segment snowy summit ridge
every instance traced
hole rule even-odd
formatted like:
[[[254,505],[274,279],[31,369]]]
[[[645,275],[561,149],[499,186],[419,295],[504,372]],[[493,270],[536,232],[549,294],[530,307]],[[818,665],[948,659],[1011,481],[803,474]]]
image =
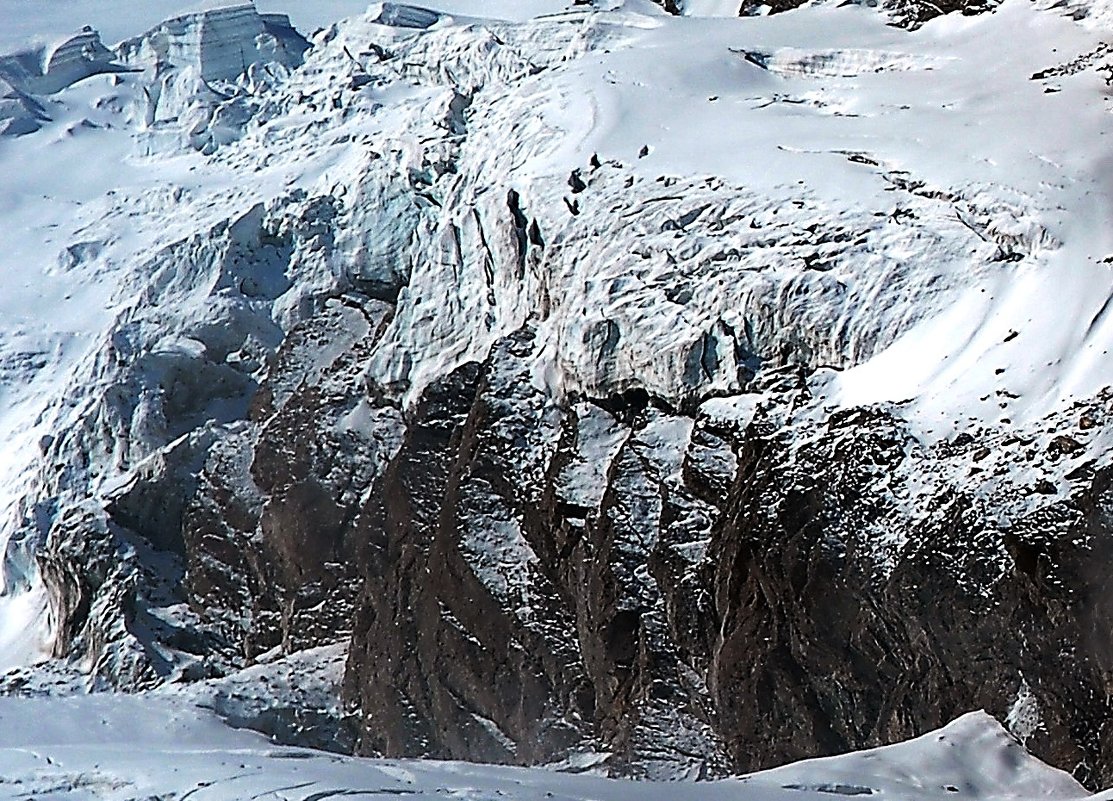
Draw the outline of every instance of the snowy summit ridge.
[[[1093,787],[1113,781],[1106,692],[1110,489],[1110,296],[1108,51],[1100,26],[1016,0],[976,16],[823,4],[743,18],[727,3],[444,2],[428,8],[384,2],[334,21],[319,3],[288,11],[225,2],[168,14],[109,48],[92,29],[0,58],[0,217],[14,234],[0,255],[0,664],[7,693],[117,689],[211,698],[220,715],[283,741],[374,755],[580,766],[635,777],[713,776],[909,738],[983,707],[1038,755]],[[315,666],[329,674],[293,700],[264,683]],[[784,783],[781,794],[860,786],[849,777]],[[1008,738],[980,717],[953,724],[998,748]],[[1083,792],[1067,778],[1043,779],[1053,798]]]

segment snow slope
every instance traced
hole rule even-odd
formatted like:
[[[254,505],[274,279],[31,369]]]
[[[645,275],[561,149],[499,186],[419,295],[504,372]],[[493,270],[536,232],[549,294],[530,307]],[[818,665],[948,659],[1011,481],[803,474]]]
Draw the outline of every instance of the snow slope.
[[[535,769],[518,769],[433,761],[387,761],[359,759],[273,745],[259,735],[229,729],[208,711],[170,697],[97,695],[71,698],[0,699],[0,798],[132,800],[158,798],[190,798],[209,801],[272,797],[301,801],[347,798],[413,796],[416,801],[448,797],[473,801],[506,797],[524,801],[600,801],[688,799],[710,801],[823,801],[846,796],[925,801],[948,798],[966,801],[1030,801],[1092,798],[1068,776],[1033,759],[988,716],[975,712],[915,741],[851,755],[798,764],[729,781],[649,784],[628,782]]]
[[[0,216],[7,234],[0,256],[0,668],[25,665],[68,650],[62,578],[48,589],[36,558],[49,548],[84,566],[83,545],[105,534],[97,568],[125,573],[143,556],[105,509],[147,475],[174,468],[194,477],[209,445],[241,424],[288,334],[332,303],[367,310],[371,299],[394,306],[361,369],[369,400],[409,411],[428,386],[526,326],[537,335],[530,379],[552,404],[642,391],[687,414],[710,398],[718,414],[752,415],[746,392],[755,373],[797,364],[820,392],[800,414],[821,421],[838,407],[889,404],[927,444],[976,423],[996,429],[1039,422],[1110,384],[1111,300],[1108,157],[1109,115],[1100,31],[1019,0],[978,18],[940,18],[910,34],[867,8],[819,5],[768,18],[726,19],[722,2],[689,3],[690,17],[671,18],[649,2],[609,2],[596,9],[547,2],[445,2],[440,19],[387,4],[305,3],[287,11],[312,39],[303,61],[276,47],[249,9],[218,35],[219,70],[204,61],[205,14],[151,2],[132,14],[92,0],[57,5],[0,0],[4,47],[22,54],[35,34],[61,42],[88,20],[109,44],[126,39],[109,74],[89,37],[91,75],[57,90],[12,67],[4,73],[0,126]],[[186,658],[168,648],[149,672],[127,673],[150,644],[120,623],[110,647],[79,664],[84,671],[149,684],[181,676]],[[528,566],[533,554],[510,525],[472,538],[485,585],[508,597],[525,590],[505,578]],[[691,424],[671,422],[647,433],[661,473],[676,473]],[[584,468],[571,477],[574,497],[592,499],[599,472]],[[97,621],[124,615],[122,601],[98,597]],[[361,406],[349,418],[368,430],[381,421]],[[585,452],[611,454],[606,425]],[[166,30],[183,26],[185,46],[166,49]]]
[[[823,8],[730,24],[698,19],[647,22],[608,55],[587,57],[568,73],[569,84],[596,87],[566,113],[575,118],[595,117],[575,156],[581,164],[595,151],[605,158],[630,159],[644,143],[652,152],[630,168],[639,176],[712,174],[752,190],[846,208],[886,209],[896,215],[918,195],[947,196],[935,208],[955,226],[968,228],[964,253],[920,242],[913,246],[921,281],[964,285],[954,292],[877,293],[877,309],[855,308],[855,326],[869,331],[888,310],[903,319],[900,343],[838,380],[838,399],[846,406],[918,398],[913,415],[924,432],[946,416],[1029,422],[1108,385],[1110,336],[1106,311],[1113,281],[1105,258],[1113,247],[1105,224],[1110,194],[1105,137],[1111,132],[1103,77],[1096,72],[1036,81],[1033,74],[1096,48],[1101,35],[1016,1],[989,16],[940,18],[913,35],[887,26],[865,9]],[[978,399],[1003,387],[1016,395],[1004,412]],[[892,269],[882,262],[854,270],[854,280],[867,280],[871,270]],[[1006,379],[993,371],[1008,366]]]

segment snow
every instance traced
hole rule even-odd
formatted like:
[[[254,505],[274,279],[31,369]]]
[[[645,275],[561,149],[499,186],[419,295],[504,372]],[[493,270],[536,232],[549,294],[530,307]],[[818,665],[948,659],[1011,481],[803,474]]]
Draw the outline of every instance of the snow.
[[[0,669],[36,661],[50,648],[51,622],[33,554],[66,507],[103,496],[189,427],[235,420],[247,403],[233,387],[171,424],[165,410],[224,380],[249,382],[318,296],[347,283],[399,289],[396,314],[367,366],[368,382],[405,407],[432,381],[529,323],[544,344],[533,375],[555,396],[603,397],[641,388],[679,406],[694,399],[708,422],[745,426],[761,396],[744,394],[744,373],[785,352],[812,369],[821,409],[889,402],[925,441],[950,435],[959,422],[1029,427],[1110,385],[1113,286],[1108,91],[1098,69],[1033,80],[1033,74],[1097,49],[1102,33],[1020,0],[1009,0],[992,16],[941,18],[912,33],[893,28],[871,9],[823,4],[771,17],[736,19],[727,0],[689,0],[680,19],[644,2],[613,2],[604,14],[550,0],[444,0],[417,4],[448,15],[433,17],[381,3],[259,0],[258,11],[286,13],[315,43],[305,62],[277,59],[248,9],[224,13],[215,61],[206,65],[193,29],[168,74],[136,55],[138,73],[85,76],[63,49],[64,86],[41,85],[11,68],[0,83],[0,214],[7,236],[0,254]],[[0,791],[116,798],[192,791],[199,800],[297,788],[304,798],[342,788],[468,797],[517,786],[516,797],[620,798],[635,791],[596,779],[463,766],[371,763],[279,750],[250,735],[230,733],[183,700],[100,698],[1,702],[0,764]],[[1029,760],[982,715],[908,746],[701,787],[699,796],[809,799],[870,791],[912,799],[943,797],[952,784],[964,798],[1076,798],[1085,794],[1067,778]],[[201,8],[160,0],[120,8],[99,0],[0,0],[0,52],[50,53],[89,23],[112,45]],[[528,603],[526,569],[536,560],[514,520],[490,519],[465,542],[477,570],[496,594]],[[627,441],[613,420],[583,403],[578,442],[560,482],[564,501],[591,509],[600,503],[600,476]],[[692,421],[660,415],[629,446],[663,477],[677,472]],[[545,244],[522,244],[504,225],[511,197]],[[1021,736],[1039,724],[1020,687],[1012,722]],[[368,434],[376,416],[358,408],[342,424]],[[322,241],[331,214],[344,216],[331,252]],[[1031,477],[1019,467],[995,486],[1002,491]],[[101,719],[105,736],[92,737],[77,719]],[[692,792],[639,787],[638,796]],[[1056,480],[1086,454],[1056,464]],[[245,36],[258,55],[238,61]],[[1087,454],[1109,448],[1096,436]]]
[[[549,88],[528,98],[554,136],[546,149],[525,150],[518,135],[516,177],[522,186],[556,182],[594,156],[621,163],[629,176],[649,182],[668,175],[715,175],[777,200],[758,210],[765,219],[796,199],[814,209],[882,210],[932,216],[933,243],[894,225],[873,232],[879,241],[860,255],[867,262],[836,277],[869,293],[870,304],[843,311],[852,335],[862,338],[850,360],[867,360],[867,366],[839,380],[845,405],[925,397],[920,419],[931,420],[950,409],[959,386],[963,411],[985,386],[969,374],[1013,328],[1029,330],[1038,350],[1020,340],[1005,349],[1010,363],[1039,376],[1010,410],[1014,419],[1044,415],[1060,401],[1097,389],[1105,379],[1099,364],[1075,355],[1084,329],[1104,300],[1103,266],[1071,268],[1071,282],[1052,282],[1080,305],[1069,327],[1062,326],[1061,303],[1046,304],[1039,289],[1073,262],[1094,262],[1105,252],[1100,233],[1100,207],[1088,199],[1104,158],[1100,144],[1109,127],[1096,75],[1082,75],[1055,94],[1030,77],[1036,66],[1091,46],[1097,38],[1069,21],[1015,2],[979,20],[941,20],[914,34],[892,29],[868,9],[819,7],[761,20],[666,19],[623,11],[583,24],[592,40],[587,54],[546,79]],[[646,298],[631,302],[628,264],[597,252],[598,261],[616,266],[614,285],[595,272],[579,305],[603,316],[630,316],[629,330],[638,332],[606,367],[610,384],[637,379],[651,389],[673,395],[686,353],[667,344],[678,323]],[[422,372],[443,373],[445,355],[418,341],[413,317],[400,317],[391,364],[411,363],[414,391],[424,383]],[[695,293],[710,306],[694,326],[705,329],[717,317],[739,323],[740,299]],[[590,319],[556,334],[570,344],[593,336]],[[597,376],[566,377],[565,388],[603,389]],[[870,365],[867,358],[899,334],[907,334],[886,358]],[[623,294],[613,306],[590,290]],[[485,348],[484,339],[451,358],[462,358]],[[943,313],[958,317],[979,336],[971,337]],[[992,287],[1007,284],[1010,297],[1001,301]],[[953,199],[921,202],[934,190]],[[764,69],[744,56],[764,53]],[[1058,358],[1065,366],[1051,372],[1041,369]],[[1045,124],[1069,118],[1069,131]],[[1008,48],[985,47],[985,41],[1008,41]],[[622,202],[605,187],[604,203]],[[894,269],[906,276],[892,281],[885,273]],[[982,297],[998,298],[988,310]]]
[[[683,15],[697,17],[724,17],[733,18],[737,17],[741,4],[741,0],[685,0],[682,5]]]
[[[129,5],[125,15],[117,5],[100,0],[0,0],[0,54],[22,48],[31,42],[68,35],[87,25],[99,32],[103,41],[110,45],[154,27],[165,20],[214,7],[222,7],[238,4],[221,0],[211,3],[190,3],[186,0],[147,0]],[[307,35],[342,18],[360,15],[376,4],[363,0],[303,0],[293,3],[282,0],[256,0],[255,6],[259,12],[288,14],[295,27]],[[431,0],[414,5],[442,10],[450,14],[517,20],[562,10],[568,5],[560,0]]]
[[[1026,754],[1017,741],[984,712],[972,712],[961,717],[942,729],[900,744],[838,757],[811,760],[754,775],[763,784],[796,785],[802,789],[843,787],[846,795],[851,787],[886,795],[905,782],[917,785],[915,789],[901,787],[902,797],[916,798],[917,792],[937,798],[949,792],[954,797],[1007,797],[1014,792],[1018,798],[1041,799],[1078,797],[1078,785],[1067,773],[1045,767]],[[1010,788],[1002,794],[1000,787]]]
[[[605,478],[620,448],[625,444],[630,432],[617,423],[612,416],[595,406],[581,402],[576,406],[577,424],[576,446],[561,473],[558,483],[560,498],[567,503],[581,507],[586,511],[599,508],[607,484]]]
[[[290,66],[299,65],[306,43],[288,28],[280,33],[272,33],[265,21],[249,2],[203,9],[163,23],[141,37],[123,42],[118,49],[123,61],[134,69],[155,69],[168,63],[178,67],[194,67],[202,81],[232,81],[251,68],[272,63]],[[278,19],[280,26],[285,28],[284,19]]]
[[[763,19],[700,18],[725,12],[721,4],[691,2],[683,19],[669,19],[645,4],[626,3],[601,16],[553,2],[428,4],[462,18],[436,24],[423,39],[398,41],[431,60],[456,58],[478,39],[465,16],[552,17],[508,32],[551,69],[523,79],[524,59],[488,60],[485,40],[472,63],[475,83],[506,84],[502,98],[469,110],[470,140],[462,156],[474,180],[511,182],[549,230],[563,217],[564,177],[596,156],[619,164],[579,198],[589,216],[630,200],[629,180],[646,202],[635,223],[648,261],[632,270],[629,241],[569,238],[566,247],[581,249],[578,271],[519,284],[499,273],[494,328],[479,330],[473,310],[488,293],[478,262],[457,289],[452,260],[419,260],[375,367],[384,383],[404,382],[411,401],[425,383],[467,358],[481,358],[496,336],[518,327],[536,307],[541,289],[559,302],[542,333],[553,344],[541,373],[555,392],[605,393],[637,384],[670,398],[687,391],[694,356],[713,347],[708,388],[725,394],[739,389],[726,343],[752,321],[749,309],[766,281],[735,282],[732,262],[708,262],[713,250],[754,249],[742,224],[706,244],[681,286],[671,257],[677,229],[744,214],[760,227],[786,220],[785,232],[827,215],[870,231],[871,242],[825,277],[808,277],[806,285],[829,294],[787,308],[788,323],[815,330],[833,316],[841,321],[821,355],[849,370],[828,382],[829,401],[847,405],[916,399],[906,411],[926,433],[933,420],[967,415],[993,421],[1007,413],[977,400],[1002,387],[1017,395],[1006,411],[1013,420],[1039,415],[1105,384],[1101,355],[1113,330],[1099,312],[1110,292],[1103,221],[1109,195],[1101,143],[1110,126],[1098,76],[1082,72],[1048,95],[1030,73],[1096,44],[1098,34],[1017,1],[982,19],[940,19],[912,35],[892,28],[868,9],[819,7]],[[381,140],[442,103],[437,91],[396,80],[368,92],[359,110],[340,121],[296,108],[251,131],[264,102],[251,95],[225,104],[185,77],[147,94],[156,107],[143,109],[141,76],[92,77],[40,103],[52,121],[37,135],[0,140],[0,212],[13,232],[0,258],[6,286],[0,302],[3,475],[10,528],[38,442],[69,418],[56,407],[69,375],[98,358],[110,330],[147,279],[119,267],[297,185],[320,192],[370,168],[367,158],[341,147],[345,137]],[[6,47],[35,33],[61,40],[87,22],[112,43],[199,8],[150,2],[126,14],[90,0],[30,6],[23,0],[0,0]],[[399,264],[416,221],[405,197],[375,189],[376,216],[361,223],[375,234],[351,245],[375,281]],[[341,42],[390,41],[378,3],[315,56],[293,92],[324,92],[330,73],[351,67]],[[288,11],[305,30],[363,11],[363,4],[303,3]],[[878,225],[871,215],[896,203],[930,217],[935,242],[908,225]],[[464,213],[458,229],[474,241],[502,203],[493,192],[481,214]],[[954,201],[930,201],[898,189],[916,183],[952,194]],[[1021,263],[986,262],[998,239],[1021,252]],[[249,138],[214,162],[182,152],[183,143],[209,152]],[[307,139],[307,125],[332,126],[334,147]],[[677,202],[660,177],[690,175]],[[715,189],[694,188],[703,174],[736,184]],[[788,287],[801,285],[784,262],[772,265]],[[223,61],[210,73],[202,61],[199,75],[231,76]],[[759,249],[750,270],[767,270],[769,257]],[[397,157],[419,158],[411,138]],[[838,301],[838,285],[859,293]],[[297,293],[275,307],[297,308]],[[23,100],[13,113],[35,116]],[[1004,380],[987,366],[1008,365]],[[190,313],[204,321],[212,306]]]
[[[1016,697],[1006,716],[1005,723],[1009,730],[1024,746],[1030,737],[1044,728],[1038,702],[1026,680],[1022,677],[1017,692]]]
[[[885,207],[902,199],[885,176],[900,170],[931,186],[957,189],[952,219],[981,229],[977,236],[1018,252],[1025,261],[988,267],[954,261],[955,253],[942,253],[937,269],[968,285],[962,292],[941,296],[887,353],[846,374],[840,381],[845,405],[922,398],[916,409],[923,423],[959,409],[993,420],[998,415],[975,402],[995,380],[988,364],[1011,364],[1010,388],[1022,396],[1007,409],[1011,420],[1038,418],[1073,398],[1092,394],[1109,380],[1102,362],[1113,330],[1102,310],[1110,293],[1110,268],[1101,261],[1113,246],[1103,226],[1109,195],[1103,137],[1111,130],[1097,75],[1080,75],[1048,94],[1042,82],[1030,80],[1034,68],[1096,45],[1097,38],[1066,19],[1034,11],[1027,3],[1009,2],[996,14],[974,19],[941,19],[912,34],[890,28],[867,9],[825,7],[733,23],[692,18],[642,26],[605,57],[593,53],[567,74],[569,82],[593,87],[565,117],[597,120],[576,154],[582,164],[591,154],[630,161],[644,144],[650,153],[632,166],[640,174],[712,174],[773,192],[800,183],[800,197]],[[761,53],[764,69],[739,56]],[[908,298],[886,297],[880,303],[905,303]],[[988,41],[1008,42],[1008,47],[985,46]],[[1003,343],[1013,329],[1021,335]]]
[[[948,798],[964,801],[1083,799],[1089,795],[1066,774],[1047,767],[1030,756],[989,716],[974,712],[935,732],[904,744],[838,757],[805,762],[733,780],[695,783],[638,783],[548,771],[430,761],[393,761],[353,758],[275,745],[260,735],[228,728],[208,710],[168,695],[126,696],[94,695],[64,698],[0,698],[0,798],[103,799],[107,801],[146,798],[188,797],[204,801],[270,797],[322,801],[327,798],[412,796],[418,801],[448,797],[469,800],[509,797],[522,801],[623,801],[634,798],[650,801],[825,801],[852,794],[920,801]]]
[[[48,597],[42,587],[36,586],[0,596],[0,659],[0,673],[13,668],[34,663],[42,659],[48,646],[43,625],[48,615]]]

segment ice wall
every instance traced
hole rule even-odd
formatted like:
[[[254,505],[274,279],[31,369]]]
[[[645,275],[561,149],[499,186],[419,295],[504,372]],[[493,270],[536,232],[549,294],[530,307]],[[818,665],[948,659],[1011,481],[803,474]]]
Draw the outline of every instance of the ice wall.
[[[116,63],[114,53],[104,46],[98,33],[87,26],[77,34],[10,54],[0,55],[0,79],[26,93],[40,95],[50,95],[93,75],[120,71],[125,68]],[[10,93],[4,92],[4,98]]]
[[[281,15],[260,15],[250,2],[217,6],[168,20],[140,37],[123,42],[118,49],[123,62],[138,68],[156,66],[195,67],[204,81],[232,80],[253,65],[275,62],[290,66],[298,65],[309,43],[290,25],[288,17]]]

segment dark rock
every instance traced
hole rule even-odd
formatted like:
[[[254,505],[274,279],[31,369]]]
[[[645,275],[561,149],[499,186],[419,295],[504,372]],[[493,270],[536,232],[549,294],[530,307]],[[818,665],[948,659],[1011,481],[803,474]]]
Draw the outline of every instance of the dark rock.
[[[1077,440],[1067,435],[1060,435],[1051,440],[1047,448],[1048,453],[1053,456],[1059,456],[1068,455],[1076,452],[1083,447]]]
[[[484,365],[467,365],[429,388],[415,410],[403,446],[384,474],[364,519],[375,523],[367,533],[367,582],[352,641],[346,691],[364,713],[363,753],[408,754],[527,763],[550,761],[587,742],[617,751],[616,768],[654,776],[663,764],[689,763],[710,772],[719,767],[714,735],[702,719],[710,710],[698,707],[699,674],[679,662],[668,633],[670,606],[647,569],[656,527],[645,529],[644,504],[656,505],[660,477],[634,442],[620,448],[608,473],[619,486],[591,488],[594,497],[584,497],[570,475],[583,463],[576,449],[596,447],[580,439],[577,413],[557,409],[529,383],[527,358],[534,346],[531,333],[521,332],[498,346]],[[683,566],[664,555],[653,572],[682,574]],[[598,409],[593,414],[617,436],[626,426]],[[678,526],[672,540],[685,540]]]

